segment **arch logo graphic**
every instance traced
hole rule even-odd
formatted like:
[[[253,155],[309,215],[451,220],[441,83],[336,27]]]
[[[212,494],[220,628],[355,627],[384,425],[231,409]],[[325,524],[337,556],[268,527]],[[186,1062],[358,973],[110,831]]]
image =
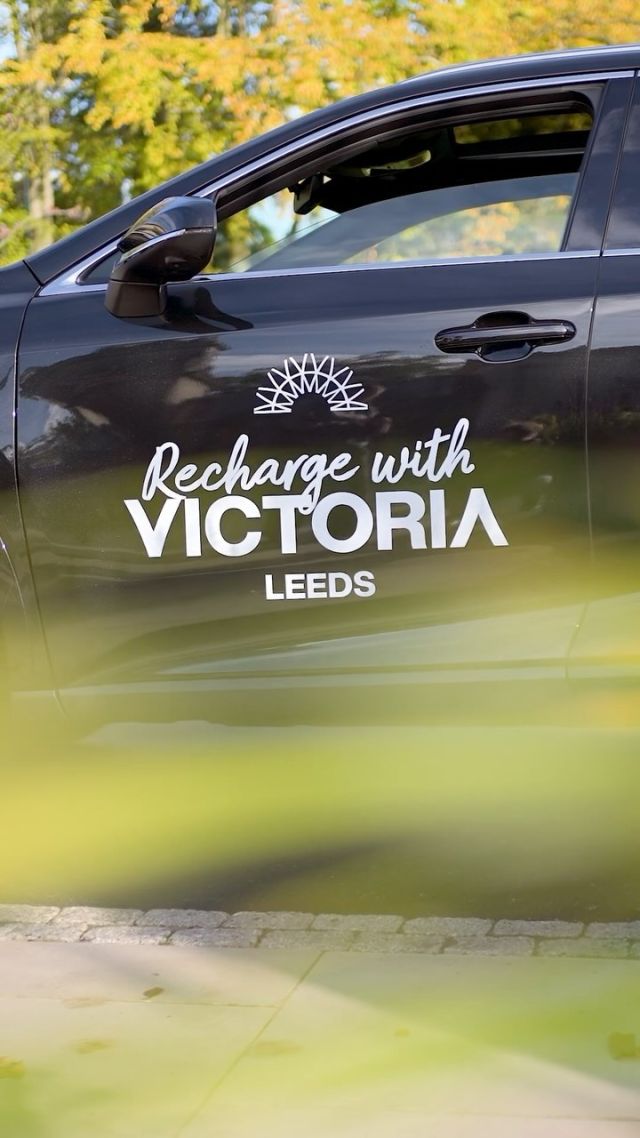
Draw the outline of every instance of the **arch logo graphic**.
[[[313,353],[305,353],[300,362],[293,357],[285,359],[281,369],[273,368],[268,373],[269,383],[258,388],[254,414],[274,415],[290,413],[299,397],[305,394],[315,394],[323,397],[333,412],[358,411],[368,411],[368,405],[362,398],[365,389],[360,382],[352,382],[353,372],[348,366],[339,368],[334,357],[326,355],[319,361]]]

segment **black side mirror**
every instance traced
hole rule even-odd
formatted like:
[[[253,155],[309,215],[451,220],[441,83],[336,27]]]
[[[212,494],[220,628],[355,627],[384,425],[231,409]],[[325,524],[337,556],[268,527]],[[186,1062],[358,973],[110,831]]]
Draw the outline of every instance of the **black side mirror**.
[[[160,202],[142,215],[117,243],[120,255],[113,268],[107,290],[105,304],[109,312],[119,317],[129,318],[161,315],[166,305],[166,282],[188,280],[201,271],[211,259],[216,235],[216,205],[211,199],[191,197],[173,197]]]

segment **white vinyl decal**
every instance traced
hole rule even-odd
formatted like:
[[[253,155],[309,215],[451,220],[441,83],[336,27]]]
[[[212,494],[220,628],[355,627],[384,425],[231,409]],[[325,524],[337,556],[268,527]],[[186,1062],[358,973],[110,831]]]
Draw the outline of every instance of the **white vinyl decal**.
[[[476,471],[468,444],[469,420],[461,417],[450,432],[436,427],[430,436],[401,447],[399,453],[370,450],[365,467],[361,450],[330,455],[320,452],[284,458],[261,455],[252,460],[249,435],[240,434],[226,456],[201,464],[183,461],[179,445],[168,440],[157,447],[145,473],[140,497],[124,501],[149,559],[162,557],[170,531],[180,533],[180,545],[187,558],[200,558],[207,547],[223,558],[247,557],[276,538],[282,558],[296,555],[313,544],[335,555],[353,554],[364,548],[392,552],[398,533],[412,550],[463,549],[478,526],[494,548],[509,545],[482,486],[470,486],[462,511],[459,503],[447,513],[446,484],[455,474],[469,476]],[[352,372],[348,367],[336,369],[335,358],[305,355],[300,365],[289,359],[270,388],[259,388],[255,414],[289,413],[299,395],[310,391],[324,396],[333,410],[367,410],[363,385],[351,382]],[[346,573],[342,571],[269,573],[264,576],[265,600],[285,600],[373,596],[376,591],[375,576],[369,569]],[[408,476],[414,488],[406,490],[402,484]],[[336,511],[340,511],[339,529],[336,533]],[[363,494],[363,477],[371,484]]]
[[[326,356],[318,361],[313,353],[305,353],[300,363],[293,356],[285,360],[281,368],[273,368],[268,372],[269,385],[258,388],[254,414],[289,414],[297,399],[303,394],[316,394],[324,397],[333,411],[368,411],[368,404],[361,399],[365,389],[361,383],[352,382],[353,371],[348,366],[337,368],[335,357]]]

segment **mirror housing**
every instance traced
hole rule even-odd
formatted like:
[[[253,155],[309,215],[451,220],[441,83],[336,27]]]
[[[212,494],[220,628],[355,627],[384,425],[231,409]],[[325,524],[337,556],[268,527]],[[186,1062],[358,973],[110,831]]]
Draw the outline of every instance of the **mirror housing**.
[[[141,216],[118,242],[120,255],[113,268],[104,302],[108,311],[120,318],[160,316],[166,307],[166,282],[190,280],[206,266],[212,255],[216,233],[216,213],[214,201],[208,198],[174,197],[161,201]]]

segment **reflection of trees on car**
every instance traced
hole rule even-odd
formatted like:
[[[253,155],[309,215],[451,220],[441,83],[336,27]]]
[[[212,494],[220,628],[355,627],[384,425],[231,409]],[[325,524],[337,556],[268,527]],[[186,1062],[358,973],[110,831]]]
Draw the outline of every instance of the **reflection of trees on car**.
[[[219,202],[219,233],[211,272],[274,270],[337,264],[404,261],[557,252],[560,248],[591,123],[590,113],[585,110],[572,114],[522,115],[518,117],[492,118],[479,123],[443,124],[431,129],[418,128],[387,141],[365,142],[358,154],[345,161],[339,157],[300,178],[290,171],[287,185],[226,218],[224,197]]]
[[[270,247],[276,241],[276,235],[260,218],[250,211],[244,211],[220,222],[217,229],[213,269],[219,272],[229,272],[235,265],[266,247]]]
[[[559,245],[571,200],[567,194],[515,202],[508,201],[461,210],[446,217],[427,220],[377,244],[371,251],[376,255],[372,259],[388,262],[445,257],[492,256],[515,254],[521,252],[538,252],[555,251]],[[354,261],[363,259],[358,256],[349,259]]]

